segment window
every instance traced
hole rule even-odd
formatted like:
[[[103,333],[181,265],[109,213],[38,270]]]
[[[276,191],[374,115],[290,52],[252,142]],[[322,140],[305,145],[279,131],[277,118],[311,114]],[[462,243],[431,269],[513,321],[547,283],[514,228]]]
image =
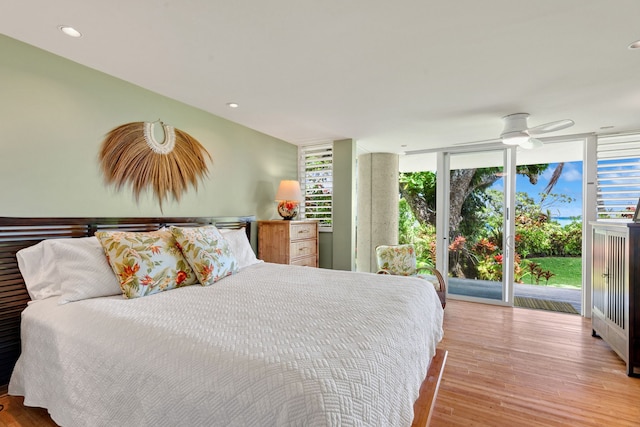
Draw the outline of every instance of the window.
[[[324,144],[320,145],[299,146],[299,180],[304,197],[304,201],[300,207],[300,218],[315,219],[319,220],[319,231],[323,232],[332,231],[332,215],[333,173],[333,148],[332,144]]]
[[[627,221],[631,220],[640,196],[640,134],[609,136],[598,137],[597,148],[597,220],[612,220]]]

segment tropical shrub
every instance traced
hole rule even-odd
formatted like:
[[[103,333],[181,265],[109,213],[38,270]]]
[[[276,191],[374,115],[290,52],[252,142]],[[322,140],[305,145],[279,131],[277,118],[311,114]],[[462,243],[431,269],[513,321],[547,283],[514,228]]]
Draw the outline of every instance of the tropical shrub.
[[[581,256],[582,252],[582,222],[574,219],[572,222],[558,229],[552,231],[549,236],[550,242],[550,250],[548,255],[553,256]]]
[[[423,265],[434,266],[436,258],[435,240],[436,236],[435,226],[428,224],[420,224],[415,217],[405,200],[401,198],[399,206],[399,244],[405,244],[410,243],[414,245],[416,252],[416,259],[418,266]]]
[[[449,274],[455,277],[465,277],[496,281],[502,280],[503,204],[503,192],[487,187],[488,183],[479,181],[460,207],[460,215],[455,221],[450,219]],[[529,257],[560,256],[580,256],[582,251],[582,223],[576,220],[564,226],[552,220],[548,208],[553,205],[570,203],[574,200],[566,195],[542,194],[538,203],[526,193],[516,193],[515,230],[514,242],[515,246],[514,273],[515,281],[520,282],[528,275],[537,283],[547,280],[555,274],[547,270],[532,270],[524,259]],[[400,181],[401,193],[409,198],[400,200],[400,225],[399,229],[400,243],[414,243],[419,263],[435,265],[435,206],[426,202],[435,198],[435,175],[431,173],[418,174],[404,174]],[[479,177],[489,177],[490,173],[479,170]],[[419,214],[421,220],[416,219],[415,212]]]

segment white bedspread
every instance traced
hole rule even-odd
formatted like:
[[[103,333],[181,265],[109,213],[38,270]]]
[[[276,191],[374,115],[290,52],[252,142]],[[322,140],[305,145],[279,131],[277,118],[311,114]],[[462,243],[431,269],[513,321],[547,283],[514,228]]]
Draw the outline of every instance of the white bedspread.
[[[56,297],[29,304],[22,316],[22,354],[10,379],[9,394],[25,396],[25,405],[47,407],[53,419],[62,426],[406,426],[413,420],[413,405],[438,341],[442,338],[442,308],[433,287],[420,279],[327,270],[265,263],[256,264],[209,287],[192,286],[132,300],[119,297],[98,298],[58,305]]]

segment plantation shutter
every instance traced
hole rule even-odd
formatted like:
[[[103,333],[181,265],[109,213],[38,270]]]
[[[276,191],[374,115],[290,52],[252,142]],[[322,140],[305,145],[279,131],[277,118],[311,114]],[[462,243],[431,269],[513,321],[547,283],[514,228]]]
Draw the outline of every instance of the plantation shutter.
[[[333,148],[332,144],[324,144],[320,145],[299,146],[299,179],[304,200],[300,207],[300,218],[315,219],[319,220],[319,231],[332,231],[333,157]]]
[[[631,221],[640,196],[640,134],[598,137],[597,146],[597,220]]]

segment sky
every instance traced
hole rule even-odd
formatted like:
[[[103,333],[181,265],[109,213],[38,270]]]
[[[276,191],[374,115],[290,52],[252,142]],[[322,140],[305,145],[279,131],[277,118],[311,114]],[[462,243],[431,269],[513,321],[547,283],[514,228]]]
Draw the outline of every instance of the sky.
[[[542,209],[550,211],[552,218],[577,217],[581,217],[582,213],[582,161],[566,162],[563,169],[560,179],[552,191],[552,193],[559,194],[564,194],[576,200],[570,204],[556,204],[549,206],[545,205]],[[536,185],[530,184],[528,178],[521,175],[517,175],[516,182],[516,192],[526,192],[537,202],[540,200],[539,193],[543,192],[549,181],[558,163],[551,163],[546,171],[540,176]],[[503,184],[500,182],[493,186],[497,189],[502,189]]]

